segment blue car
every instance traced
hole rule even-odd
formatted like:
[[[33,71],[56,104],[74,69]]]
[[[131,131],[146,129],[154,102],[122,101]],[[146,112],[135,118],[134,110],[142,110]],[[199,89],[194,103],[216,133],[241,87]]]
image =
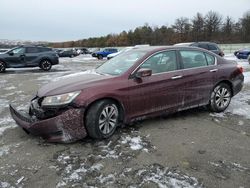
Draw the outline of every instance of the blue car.
[[[239,59],[249,59],[250,55],[250,48],[246,49],[242,49],[234,52],[234,55]]]
[[[114,48],[107,48],[102,51],[100,51],[92,53],[92,57],[97,57],[99,59],[103,59],[103,58],[108,56],[110,54],[118,52],[118,50]]]

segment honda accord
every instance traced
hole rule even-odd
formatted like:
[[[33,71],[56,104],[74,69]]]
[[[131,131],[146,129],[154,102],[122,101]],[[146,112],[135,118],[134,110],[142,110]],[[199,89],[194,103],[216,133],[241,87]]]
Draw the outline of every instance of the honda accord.
[[[202,106],[207,106],[212,112],[221,112],[225,110],[230,103],[232,97],[241,91],[244,79],[242,67],[239,67],[235,62],[227,60],[209,51],[200,48],[192,47],[186,47],[169,46],[165,47],[149,47],[133,49],[109,60],[94,70],[66,76],[48,84],[39,89],[36,96],[31,101],[29,112],[19,111],[10,104],[10,111],[12,116],[16,123],[28,133],[39,136],[50,142],[72,142],[83,138],[88,135],[95,139],[101,139],[111,137],[119,125],[126,124],[134,121],[197,107]]]

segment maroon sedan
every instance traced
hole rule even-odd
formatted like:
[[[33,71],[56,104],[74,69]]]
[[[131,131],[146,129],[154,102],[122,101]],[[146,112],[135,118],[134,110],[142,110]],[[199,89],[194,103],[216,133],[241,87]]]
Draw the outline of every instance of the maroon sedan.
[[[10,105],[10,112],[16,123],[28,133],[42,137],[50,142],[71,142],[88,136],[98,139],[107,138],[111,136],[119,125],[159,115],[172,113],[183,110],[201,106],[208,106],[211,111],[218,112],[224,111],[228,106],[232,97],[238,93],[242,88],[244,79],[242,72],[242,68],[237,66],[235,62],[226,60],[217,55],[206,50],[190,47],[170,47],[151,47],[136,49],[126,52],[106,62],[94,70],[80,73],[63,77],[59,80],[46,85],[39,90],[36,97],[32,99],[29,112],[18,111]]]

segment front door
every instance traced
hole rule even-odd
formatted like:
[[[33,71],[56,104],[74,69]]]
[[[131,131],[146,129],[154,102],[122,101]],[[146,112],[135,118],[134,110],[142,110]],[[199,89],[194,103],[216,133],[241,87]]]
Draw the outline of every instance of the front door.
[[[23,47],[18,47],[20,48],[16,48],[9,52],[8,51],[9,56],[5,59],[9,66],[10,67],[16,68],[25,66],[26,61],[25,56],[25,48]]]
[[[139,78],[135,78],[129,79],[129,99],[130,103],[129,110],[129,117],[134,118],[138,117],[155,112],[166,111],[166,110],[173,111],[177,110],[178,108],[182,106],[183,91],[182,88],[184,87],[182,79],[182,70],[179,69],[179,65],[177,61],[176,51],[166,51],[158,53],[153,55],[144,62],[137,70],[144,68],[152,69],[152,75],[148,77]]]

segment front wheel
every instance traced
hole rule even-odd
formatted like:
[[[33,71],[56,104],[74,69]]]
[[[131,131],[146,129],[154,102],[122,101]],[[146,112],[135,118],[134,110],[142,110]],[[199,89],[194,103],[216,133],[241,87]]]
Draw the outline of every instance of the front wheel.
[[[5,63],[4,63],[0,61],[0,73],[1,73],[5,72],[6,67]]]
[[[113,135],[117,127],[119,119],[119,111],[117,105],[111,100],[103,100],[95,103],[91,106],[87,113],[86,118],[86,128],[88,133],[90,137],[97,139],[100,139],[107,138]]]
[[[48,60],[43,60],[42,62],[41,60],[40,67],[41,69],[45,71],[49,71],[51,68],[52,67],[52,63]]]
[[[221,112],[225,110],[228,106],[230,103],[232,96],[231,88],[230,88],[228,84],[222,83],[221,83],[215,87],[211,95],[210,100],[209,107],[211,111],[216,112]]]

